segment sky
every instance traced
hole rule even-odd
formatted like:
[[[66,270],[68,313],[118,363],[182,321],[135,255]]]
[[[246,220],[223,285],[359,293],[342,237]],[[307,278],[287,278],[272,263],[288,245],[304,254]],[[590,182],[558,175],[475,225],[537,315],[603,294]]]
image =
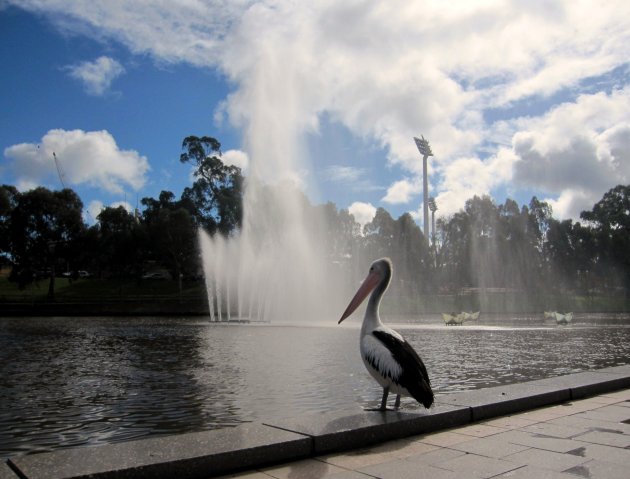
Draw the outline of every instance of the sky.
[[[630,2],[610,0],[603,2],[572,0],[348,1],[146,0],[0,0],[0,183],[16,185],[22,192],[37,186],[74,188],[84,201],[86,221],[93,222],[103,205],[135,207],[143,197],[157,197],[163,189],[179,195],[193,181],[191,166],[178,162],[184,137],[211,135],[222,143],[223,160],[269,182],[289,180],[300,186],[314,203],[333,202],[340,208],[348,208],[360,223],[369,222],[379,206],[388,210],[394,218],[408,211],[422,226],[422,161],[412,137],[424,135],[435,154],[429,158],[429,190],[436,199],[438,217],[454,215],[474,195],[491,195],[499,205],[509,197],[524,205],[534,196],[549,202],[557,219],[577,219],[615,185],[630,183]]]

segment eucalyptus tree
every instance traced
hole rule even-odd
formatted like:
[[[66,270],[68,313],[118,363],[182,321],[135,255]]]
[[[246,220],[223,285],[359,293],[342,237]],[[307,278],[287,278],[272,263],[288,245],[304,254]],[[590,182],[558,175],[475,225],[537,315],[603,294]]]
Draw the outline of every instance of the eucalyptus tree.
[[[601,200],[594,205],[592,211],[585,211],[581,213],[581,218],[591,223],[594,227],[598,245],[598,252],[599,262],[617,273],[622,279],[622,285],[625,289],[626,295],[630,295],[630,185],[617,185],[604,194]]]
[[[144,197],[141,201],[145,208],[143,212],[143,222],[146,228],[149,239],[148,248],[156,261],[166,266],[177,281],[180,293],[182,289],[182,278],[186,275],[195,275],[199,267],[199,257],[196,242],[196,226],[191,213],[188,199],[175,200],[174,194],[168,191],[161,191],[158,200]]]
[[[55,270],[58,263],[71,261],[77,253],[75,243],[85,231],[85,225],[82,219],[83,204],[77,194],[70,189],[51,191],[43,187],[39,187],[24,193],[20,194],[16,205],[11,212],[11,245],[10,252],[14,265],[10,279],[17,281],[19,286],[23,287],[32,282],[35,277],[42,274],[50,278],[48,293],[50,299],[54,299],[55,277]]]
[[[8,185],[2,185],[0,188],[0,258],[3,258],[3,262],[9,262],[11,255],[11,215],[18,202],[20,194],[14,186]]]
[[[193,163],[195,180],[192,186],[185,189],[181,199],[185,199],[195,206],[194,216],[198,224],[206,229],[208,233],[213,234],[217,232],[227,235],[240,228],[242,223],[242,200],[244,180],[240,168],[236,166],[224,164],[221,158],[221,145],[219,141],[209,136],[188,136],[183,140],[182,147],[184,151],[180,156],[181,163]]]
[[[146,254],[148,243],[144,226],[136,215],[128,211],[122,206],[116,207],[107,207],[102,210],[97,217],[98,224],[94,226],[97,231],[97,240],[98,248],[94,255],[98,258],[98,267],[100,272],[119,277],[138,277],[141,273],[143,260]]]

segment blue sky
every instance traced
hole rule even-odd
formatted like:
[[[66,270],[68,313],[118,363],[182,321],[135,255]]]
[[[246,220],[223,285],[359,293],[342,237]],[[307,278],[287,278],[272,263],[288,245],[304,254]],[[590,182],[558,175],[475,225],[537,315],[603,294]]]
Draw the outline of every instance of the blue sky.
[[[332,201],[364,222],[382,205],[395,217],[409,211],[421,223],[421,160],[411,137],[423,134],[430,140],[435,156],[430,162],[430,186],[441,216],[455,213],[473,194],[491,194],[499,204],[509,195],[523,205],[534,195],[551,203],[558,218],[576,218],[613,186],[630,181],[630,4],[613,0],[597,7],[595,2],[553,1],[406,2],[316,1],[301,6],[289,1],[91,2],[60,0],[0,0],[0,181],[26,189],[36,186],[61,187],[51,154],[55,150],[66,184],[78,192],[94,218],[100,206],[127,203],[171,189],[177,195],[191,182],[189,166],[180,164],[181,142],[186,135],[212,135],[222,142],[225,159],[270,182],[289,179],[305,190],[314,202]]]

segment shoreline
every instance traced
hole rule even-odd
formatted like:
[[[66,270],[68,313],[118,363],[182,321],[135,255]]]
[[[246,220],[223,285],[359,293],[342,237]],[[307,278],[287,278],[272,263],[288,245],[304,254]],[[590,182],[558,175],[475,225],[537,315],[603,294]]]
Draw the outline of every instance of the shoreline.
[[[326,454],[341,452],[389,441],[465,425],[492,418],[585,398],[609,392],[630,388],[630,365],[623,365],[551,378],[452,394],[436,395],[435,405],[426,412],[389,411],[385,412],[339,411],[267,422],[261,421],[223,429],[158,437],[107,445],[66,449],[51,452],[10,457],[0,468],[0,479],[31,478],[65,479],[70,478],[102,478],[163,477],[194,478],[211,477]]]

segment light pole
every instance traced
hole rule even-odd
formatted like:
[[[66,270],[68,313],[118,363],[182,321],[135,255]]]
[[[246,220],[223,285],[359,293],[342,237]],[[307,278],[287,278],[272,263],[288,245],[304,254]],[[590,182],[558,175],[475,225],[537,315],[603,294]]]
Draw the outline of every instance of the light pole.
[[[435,249],[435,241],[436,237],[435,232],[435,213],[438,209],[434,197],[430,197],[428,200],[428,206],[431,212],[431,237],[432,245]]]
[[[428,185],[427,162],[428,157],[433,155],[428,141],[422,135],[421,138],[414,137],[414,140],[421,155],[423,155],[423,210],[424,215],[423,220],[424,221],[423,230],[424,234],[427,239],[429,238],[428,217]]]

